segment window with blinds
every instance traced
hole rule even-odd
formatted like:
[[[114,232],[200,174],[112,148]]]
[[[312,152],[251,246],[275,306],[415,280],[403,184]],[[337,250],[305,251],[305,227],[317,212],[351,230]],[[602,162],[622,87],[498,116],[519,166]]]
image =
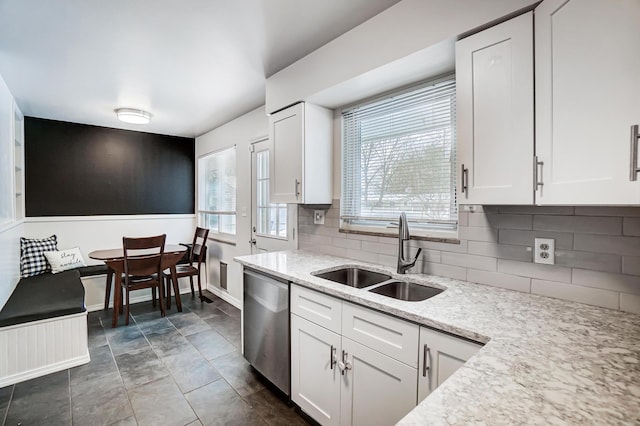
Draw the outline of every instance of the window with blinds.
[[[391,227],[397,222],[400,212],[405,212],[413,230],[417,228],[448,231],[456,230],[457,224],[457,213],[455,179],[455,79],[451,77],[431,82],[391,96],[342,111],[343,134],[341,218],[342,228]]]
[[[200,226],[209,228],[213,233],[236,234],[236,147],[206,155],[198,159],[198,213]]]

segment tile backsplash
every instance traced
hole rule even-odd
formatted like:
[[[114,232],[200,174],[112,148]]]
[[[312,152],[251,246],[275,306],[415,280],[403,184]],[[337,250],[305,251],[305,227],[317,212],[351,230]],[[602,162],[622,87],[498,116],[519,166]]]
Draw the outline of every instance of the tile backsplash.
[[[455,244],[410,240],[411,254],[420,246],[423,251],[415,267],[409,271],[437,275],[524,292],[573,301],[640,314],[640,207],[590,207],[478,206],[476,212],[459,212],[459,244]],[[313,211],[299,207],[299,248],[379,264],[395,266],[397,257],[397,238],[339,233],[339,200],[334,200],[333,206],[326,212],[325,225],[313,225]],[[556,265],[533,264],[534,237],[554,238],[556,245]]]

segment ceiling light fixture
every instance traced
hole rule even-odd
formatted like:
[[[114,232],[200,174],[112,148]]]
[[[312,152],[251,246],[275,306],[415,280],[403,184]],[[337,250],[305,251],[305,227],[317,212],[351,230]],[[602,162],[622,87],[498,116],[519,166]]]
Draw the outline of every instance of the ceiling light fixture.
[[[148,124],[152,116],[150,113],[143,110],[128,108],[119,108],[114,110],[119,120],[126,123],[135,124]]]

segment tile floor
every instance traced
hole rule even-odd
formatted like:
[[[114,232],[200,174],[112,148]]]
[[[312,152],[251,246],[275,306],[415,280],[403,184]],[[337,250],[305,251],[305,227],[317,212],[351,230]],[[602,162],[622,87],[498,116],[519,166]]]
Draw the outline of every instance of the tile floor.
[[[240,353],[240,310],[211,294],[206,294],[214,302],[210,304],[188,295],[183,295],[183,313],[176,313],[175,304],[164,319],[149,301],[132,306],[130,325],[111,329],[109,312],[102,311],[90,313],[88,319],[91,363],[0,389],[0,424],[5,425],[295,425],[304,425],[305,421],[271,392],[251,369]]]

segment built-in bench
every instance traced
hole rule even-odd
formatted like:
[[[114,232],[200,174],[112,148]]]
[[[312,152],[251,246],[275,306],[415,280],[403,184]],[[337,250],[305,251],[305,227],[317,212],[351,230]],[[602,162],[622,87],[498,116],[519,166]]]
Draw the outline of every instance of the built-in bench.
[[[83,267],[76,269],[79,273],[81,277],[87,277],[101,275],[106,275],[108,271],[108,267],[104,264],[98,265],[91,265]]]
[[[85,300],[85,291],[80,277],[107,273],[105,265],[84,267],[55,274],[48,273],[21,279],[7,302],[0,312],[0,388],[12,384],[89,362]]]

